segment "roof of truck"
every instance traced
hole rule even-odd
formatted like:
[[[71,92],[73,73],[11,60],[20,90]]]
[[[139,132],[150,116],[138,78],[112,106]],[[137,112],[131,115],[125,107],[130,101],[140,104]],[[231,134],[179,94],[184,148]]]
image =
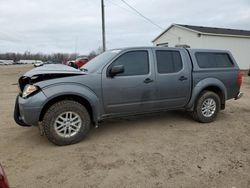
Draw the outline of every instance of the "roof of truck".
[[[221,52],[228,52],[227,50],[213,49],[200,49],[192,48],[176,47],[169,47],[153,46],[142,46],[138,47],[129,47],[119,48],[108,50],[110,51],[114,51],[118,50],[122,51],[127,50],[141,50],[156,49],[160,50],[161,49],[166,49],[164,50],[170,49],[174,50],[175,49],[185,49],[193,51],[211,51],[216,52],[214,51]]]

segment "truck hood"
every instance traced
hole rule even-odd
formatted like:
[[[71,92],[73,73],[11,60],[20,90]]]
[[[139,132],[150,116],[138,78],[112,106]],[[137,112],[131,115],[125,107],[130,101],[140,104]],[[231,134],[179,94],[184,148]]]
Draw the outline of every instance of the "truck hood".
[[[19,87],[22,92],[26,84],[32,84],[43,81],[48,80],[60,78],[76,76],[81,75],[87,75],[87,73],[78,69],[73,68],[66,65],[60,64],[52,64],[48,65],[43,65],[45,66],[35,68],[27,72],[22,76],[19,79]]]
[[[52,74],[56,75],[57,74],[68,74],[73,75],[71,74],[83,75],[87,73],[78,69],[73,68],[66,65],[60,64],[48,64],[50,65],[46,65],[39,67],[35,68],[27,72],[22,76],[27,77],[31,77],[39,75]]]

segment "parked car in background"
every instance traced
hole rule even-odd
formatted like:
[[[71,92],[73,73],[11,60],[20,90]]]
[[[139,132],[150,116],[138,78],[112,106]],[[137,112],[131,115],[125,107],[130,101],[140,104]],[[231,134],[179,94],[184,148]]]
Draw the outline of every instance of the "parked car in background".
[[[0,60],[0,65],[10,65],[14,64],[14,61],[12,60]]]
[[[86,64],[89,60],[89,58],[85,56],[81,57],[80,57],[75,60],[75,63],[77,66],[79,68]]]
[[[34,67],[39,67],[44,65],[53,64],[61,64],[61,62],[56,61],[52,61],[50,60],[48,61],[36,63],[35,62]]]
[[[16,63],[21,64],[29,64],[42,63],[42,61],[40,60],[28,60],[22,59],[20,60]]]
[[[75,63],[75,61],[71,60],[69,61],[67,61],[66,64],[67,65],[76,69],[78,69],[78,67]]]
[[[89,58],[86,56],[81,56],[83,57],[79,57],[75,60],[71,60],[67,62],[66,61],[66,65],[70,66],[74,68],[78,69],[84,65],[89,61]]]
[[[39,126],[51,142],[58,145],[64,145],[76,143],[83,139],[86,135],[92,123],[97,126],[99,122],[105,119],[115,117],[139,114],[165,110],[174,110],[179,109],[192,112],[194,119],[202,123],[208,123],[215,120],[219,111],[225,109],[226,100],[241,98],[243,94],[239,91],[242,83],[242,75],[237,64],[230,51],[197,49],[150,47],[140,48],[127,48],[107,51],[93,59],[78,70],[64,65],[51,65],[39,67],[29,71],[19,78],[19,82],[20,92],[17,97],[15,108],[14,118],[17,123],[22,126]]]
[[[9,185],[7,177],[0,163],[0,188],[9,188]]]
[[[39,67],[44,65],[46,63],[42,62],[37,62],[39,63],[34,63],[34,67]]]

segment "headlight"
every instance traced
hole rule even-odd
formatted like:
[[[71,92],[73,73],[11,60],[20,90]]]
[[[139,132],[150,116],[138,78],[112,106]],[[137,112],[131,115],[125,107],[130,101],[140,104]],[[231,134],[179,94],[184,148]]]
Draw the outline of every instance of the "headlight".
[[[34,85],[28,85],[30,84],[26,85],[23,91],[22,96],[24,98],[25,98],[32,94],[33,93],[37,92],[39,89],[38,87]]]

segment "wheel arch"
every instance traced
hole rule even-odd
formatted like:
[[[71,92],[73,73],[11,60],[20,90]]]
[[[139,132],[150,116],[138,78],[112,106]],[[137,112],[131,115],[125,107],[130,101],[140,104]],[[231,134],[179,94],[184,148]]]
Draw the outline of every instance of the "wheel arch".
[[[47,110],[54,104],[60,101],[67,100],[72,100],[78,102],[84,106],[88,111],[90,115],[91,120],[94,122],[95,120],[93,112],[93,110],[89,101],[82,97],[78,95],[72,94],[66,94],[64,95],[60,95],[53,98],[52,98],[46,102],[42,109],[39,117],[39,121],[42,121]]]
[[[211,91],[215,93],[219,96],[221,103],[221,109],[223,110],[225,107],[225,105],[227,97],[227,91],[225,86],[220,80],[213,78],[209,78],[201,81],[197,84],[196,85],[193,89],[192,95],[190,100],[186,107],[191,110],[193,110],[194,106],[196,102],[200,96],[202,92],[207,91]]]
[[[221,105],[225,105],[226,97],[225,99],[225,94],[221,88],[215,85],[211,85],[211,86],[206,87],[201,91],[211,91],[215,93],[219,96],[221,103]]]
[[[44,94],[46,95],[47,99],[42,106],[42,109],[39,117],[39,121],[43,121],[42,120],[48,108],[50,107],[57,102],[60,101],[67,99],[73,100],[78,102],[85,106],[90,114],[91,120],[93,123],[97,123],[101,112],[100,113],[100,108],[101,108],[99,100],[97,96],[93,91],[86,87],[80,86],[82,85],[72,84],[64,84],[60,85],[56,85],[48,87],[43,89]]]

